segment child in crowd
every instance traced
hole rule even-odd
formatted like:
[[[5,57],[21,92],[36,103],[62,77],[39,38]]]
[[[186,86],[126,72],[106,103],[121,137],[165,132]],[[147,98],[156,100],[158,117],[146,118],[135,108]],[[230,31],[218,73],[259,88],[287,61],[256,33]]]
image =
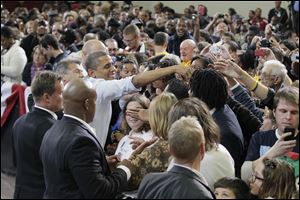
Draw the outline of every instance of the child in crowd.
[[[145,96],[138,94],[133,96],[126,102],[126,103],[123,110],[123,123],[122,125],[124,130],[125,136],[120,140],[116,151],[115,154],[119,156],[120,160],[126,159],[130,159],[129,158],[134,150],[134,147],[136,142],[139,144],[143,142],[144,141],[150,140],[153,136],[153,134],[150,130],[150,125],[145,122],[132,116],[129,111],[131,110],[146,109],[149,107],[150,102]]]
[[[215,193],[217,199],[250,199],[250,190],[248,185],[241,179],[234,177],[226,177],[219,179],[214,185],[214,195]]]

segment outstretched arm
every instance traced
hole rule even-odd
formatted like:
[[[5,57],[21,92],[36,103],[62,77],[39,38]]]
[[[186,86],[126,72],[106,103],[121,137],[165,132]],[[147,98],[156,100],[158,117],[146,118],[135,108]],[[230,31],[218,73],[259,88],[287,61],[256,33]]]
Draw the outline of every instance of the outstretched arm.
[[[150,83],[167,75],[175,73],[178,73],[182,75],[188,74],[187,73],[190,69],[184,67],[180,65],[176,65],[174,66],[168,67],[144,72],[137,75],[133,77],[132,82],[133,84],[136,88],[144,86]]]

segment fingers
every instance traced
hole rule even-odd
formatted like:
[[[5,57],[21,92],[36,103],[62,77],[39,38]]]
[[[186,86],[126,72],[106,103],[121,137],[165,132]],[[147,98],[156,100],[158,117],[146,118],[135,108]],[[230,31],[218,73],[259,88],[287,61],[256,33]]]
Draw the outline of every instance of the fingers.
[[[279,141],[284,141],[284,139],[288,136],[292,134],[291,132],[286,132],[288,133],[283,133],[279,139]]]
[[[133,155],[139,154],[147,147],[151,145],[156,142],[159,138],[158,137],[154,137],[150,140],[146,141],[139,145],[133,153]]]
[[[139,110],[132,109],[128,109],[126,112],[126,115],[130,115],[128,116],[139,119],[139,115],[138,114]]]

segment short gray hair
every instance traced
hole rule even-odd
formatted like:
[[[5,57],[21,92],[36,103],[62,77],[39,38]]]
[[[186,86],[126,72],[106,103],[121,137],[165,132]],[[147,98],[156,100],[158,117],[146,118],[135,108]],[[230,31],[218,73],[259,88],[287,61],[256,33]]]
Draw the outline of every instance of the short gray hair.
[[[85,65],[87,70],[90,69],[96,70],[99,65],[100,65],[100,61],[99,58],[103,56],[107,56],[109,55],[105,52],[101,51],[97,51],[97,52],[92,53],[89,55],[88,55]]]
[[[287,70],[285,66],[280,61],[276,60],[270,60],[268,61],[267,61],[263,64],[262,73],[265,73],[269,75],[274,75],[281,78],[282,82],[284,81],[287,74]]]
[[[61,74],[63,75],[68,74],[69,70],[69,65],[75,63],[73,64],[77,64],[80,65],[80,61],[79,60],[71,59],[64,59],[59,62],[55,71],[56,73]]]

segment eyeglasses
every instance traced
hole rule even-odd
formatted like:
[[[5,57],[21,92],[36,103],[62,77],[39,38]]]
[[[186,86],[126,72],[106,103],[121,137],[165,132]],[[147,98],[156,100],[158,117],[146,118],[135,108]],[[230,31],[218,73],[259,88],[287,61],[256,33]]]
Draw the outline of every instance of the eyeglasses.
[[[123,41],[126,43],[132,43],[136,38],[137,37],[133,37],[133,38],[128,40],[124,38]]]
[[[108,49],[110,53],[112,51],[117,51],[119,49],[115,48],[111,48],[113,49]]]
[[[255,182],[257,180],[263,181],[265,179],[260,177],[259,177],[254,174],[256,173],[252,173],[250,179],[251,182]]]

